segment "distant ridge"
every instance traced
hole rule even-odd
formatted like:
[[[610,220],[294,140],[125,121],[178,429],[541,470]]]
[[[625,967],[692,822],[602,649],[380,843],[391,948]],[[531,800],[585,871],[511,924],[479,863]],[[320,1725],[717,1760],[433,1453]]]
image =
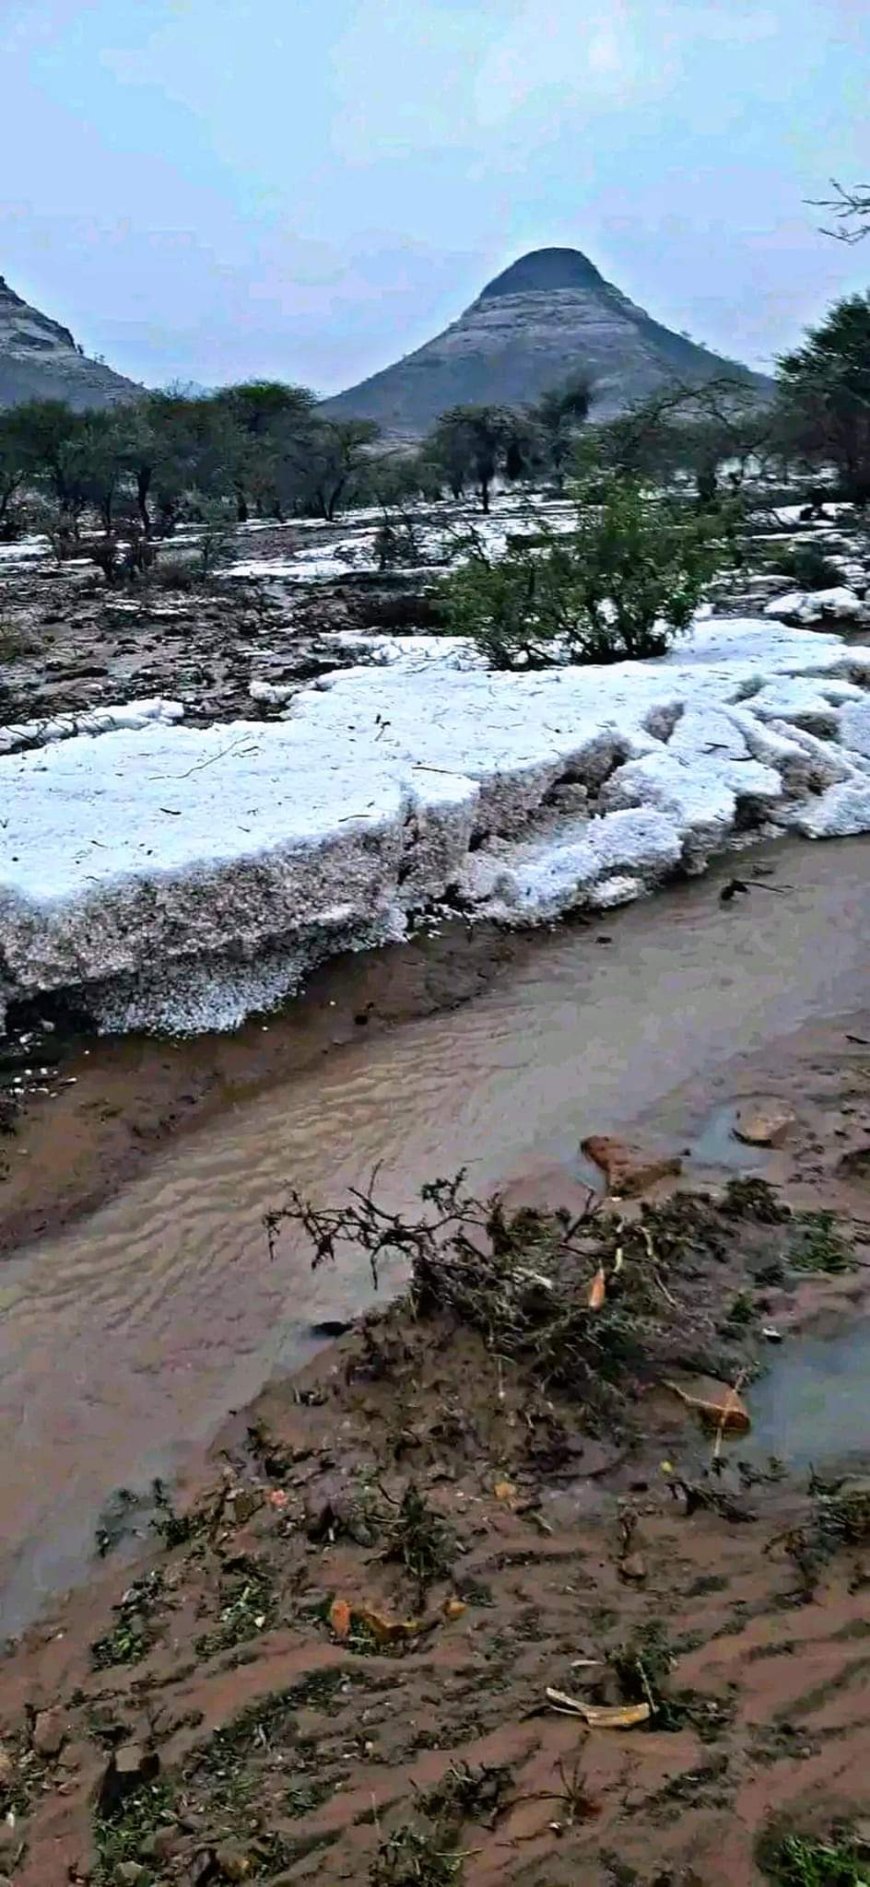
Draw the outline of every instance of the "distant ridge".
[[[10,408],[33,399],[61,399],[77,410],[108,407],[137,397],[143,389],[98,361],[91,360],[78,349],[71,332],[20,298],[0,275],[0,408]]]
[[[323,403],[327,414],[375,419],[387,433],[415,437],[427,431],[444,410],[461,403],[526,404],[581,371],[594,380],[594,417],[608,418],[674,379],[697,385],[727,373],[767,393],[771,384],[765,377],[717,355],[655,321],[605,278],[583,252],[568,248],[545,248],[522,256],[488,284],[463,315],[440,335],[397,363]]]

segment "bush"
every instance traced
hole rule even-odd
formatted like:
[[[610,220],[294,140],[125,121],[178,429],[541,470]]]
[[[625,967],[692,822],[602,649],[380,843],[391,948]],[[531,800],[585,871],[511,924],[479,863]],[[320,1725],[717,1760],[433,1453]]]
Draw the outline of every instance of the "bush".
[[[843,581],[837,565],[816,545],[807,544],[795,546],[776,559],[776,568],[795,583],[796,587],[804,591],[816,591],[835,587]]]
[[[596,488],[600,503],[590,503],[588,491],[581,494],[577,527],[563,536],[544,530],[533,542],[517,540],[502,558],[492,561],[477,536],[467,540],[467,561],[445,580],[441,593],[449,630],[472,638],[496,669],[539,668],[568,663],[602,663],[662,656],[678,632],[685,631],[723,555],[722,536],[730,522],[724,510],[713,514],[690,512],[677,502],[653,495],[632,479],[614,478]]]

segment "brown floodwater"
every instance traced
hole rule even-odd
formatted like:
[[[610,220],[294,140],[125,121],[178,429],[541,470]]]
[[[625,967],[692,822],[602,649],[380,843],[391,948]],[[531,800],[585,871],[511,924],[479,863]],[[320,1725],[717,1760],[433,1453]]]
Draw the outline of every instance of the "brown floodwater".
[[[870,891],[870,842],[832,844],[782,843],[754,850],[742,871],[769,870],[748,895],[723,906],[718,893],[732,865],[584,928],[542,934],[494,987],[462,1008],[358,1039],[181,1138],[92,1216],[8,1259],[0,1273],[0,1566],[6,1632],[33,1614],[44,1595],[78,1577],[92,1549],[94,1522],[111,1489],[144,1487],[155,1474],[169,1475],[273,1374],[293,1368],[311,1351],[311,1323],[351,1312],[370,1298],[370,1279],[360,1266],[313,1272],[297,1238],[283,1235],[270,1262],[261,1217],[292,1184],[322,1201],[339,1201],[378,1164],[385,1203],[406,1209],[426,1179],[467,1166],[478,1191],[553,1162],[575,1170],[580,1137],[646,1120],[686,1134],[764,1052],[775,1065],[777,1045],[811,1021],[846,1017],[866,1002]]]

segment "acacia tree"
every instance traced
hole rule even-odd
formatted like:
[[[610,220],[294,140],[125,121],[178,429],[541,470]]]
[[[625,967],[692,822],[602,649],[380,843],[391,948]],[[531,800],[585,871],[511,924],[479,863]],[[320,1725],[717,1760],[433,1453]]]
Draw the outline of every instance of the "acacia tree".
[[[256,379],[223,389],[212,398],[217,412],[225,414],[237,433],[238,447],[233,476],[238,522],[247,522],[251,502],[258,511],[267,510],[279,515],[286,497],[290,467],[298,473],[306,442],[311,438],[315,396],[306,387]]]
[[[87,489],[83,479],[81,442],[86,420],[61,400],[28,401],[15,409],[15,423],[26,449],[28,474],[56,506],[58,534],[61,539],[74,539],[78,536],[79,519],[87,501]]]
[[[812,461],[833,463],[839,473],[845,496],[862,505],[870,501],[870,291],[849,296],[836,303],[819,326],[809,330],[803,346],[779,359],[779,420],[797,450]]]
[[[207,497],[220,497],[233,490],[234,472],[243,446],[239,432],[228,411],[212,396],[196,396],[177,389],[150,393],[133,411],[130,448],[131,463],[141,523],[148,535],[153,529],[152,505],[156,508],[162,528],[171,530],[178,519],[186,494],[196,491]]]
[[[579,472],[587,472],[595,458],[620,475],[666,482],[679,471],[693,478],[698,504],[707,507],[719,502],[723,480],[732,492],[742,486],[751,464],[765,461],[774,448],[775,439],[770,406],[760,399],[756,389],[741,379],[724,375],[699,387],[671,384],[589,435],[593,459],[582,441],[574,456]]]
[[[492,483],[499,472],[512,479],[522,476],[533,459],[533,434],[527,417],[508,408],[491,405],[467,405],[450,409],[441,416],[427,442],[427,455],[442,464],[454,495],[458,497],[469,482],[476,488],[484,514],[489,512]]]
[[[0,414],[0,541],[15,535],[19,527],[19,499],[26,485],[28,473],[32,471],[32,460],[26,437],[17,421],[17,411],[14,409]]]
[[[592,384],[586,376],[579,375],[565,386],[548,390],[529,410],[529,417],[541,438],[545,461],[559,492],[563,492],[565,480],[579,429],[588,418],[592,400]]]
[[[340,505],[351,498],[365,468],[368,450],[379,436],[380,429],[375,422],[367,420],[322,420],[315,418],[304,444],[304,462],[300,501],[313,507],[324,520],[332,522]]]

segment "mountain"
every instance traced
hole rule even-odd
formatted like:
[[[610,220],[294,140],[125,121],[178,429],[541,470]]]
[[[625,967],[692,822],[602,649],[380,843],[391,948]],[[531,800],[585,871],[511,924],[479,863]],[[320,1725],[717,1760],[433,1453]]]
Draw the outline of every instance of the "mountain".
[[[62,399],[77,410],[107,407],[138,396],[142,389],[103,364],[85,357],[69,331],[21,299],[0,275],[0,409],[15,406],[32,399]]]
[[[726,360],[658,323],[609,282],[581,252],[565,248],[547,248],[527,254],[494,279],[456,322],[412,354],[324,403],[327,415],[372,418],[388,433],[420,437],[447,408],[464,403],[525,405],[582,370],[594,380],[594,417],[609,418],[672,380],[697,384],[727,373],[767,392],[771,382],[734,362]]]

